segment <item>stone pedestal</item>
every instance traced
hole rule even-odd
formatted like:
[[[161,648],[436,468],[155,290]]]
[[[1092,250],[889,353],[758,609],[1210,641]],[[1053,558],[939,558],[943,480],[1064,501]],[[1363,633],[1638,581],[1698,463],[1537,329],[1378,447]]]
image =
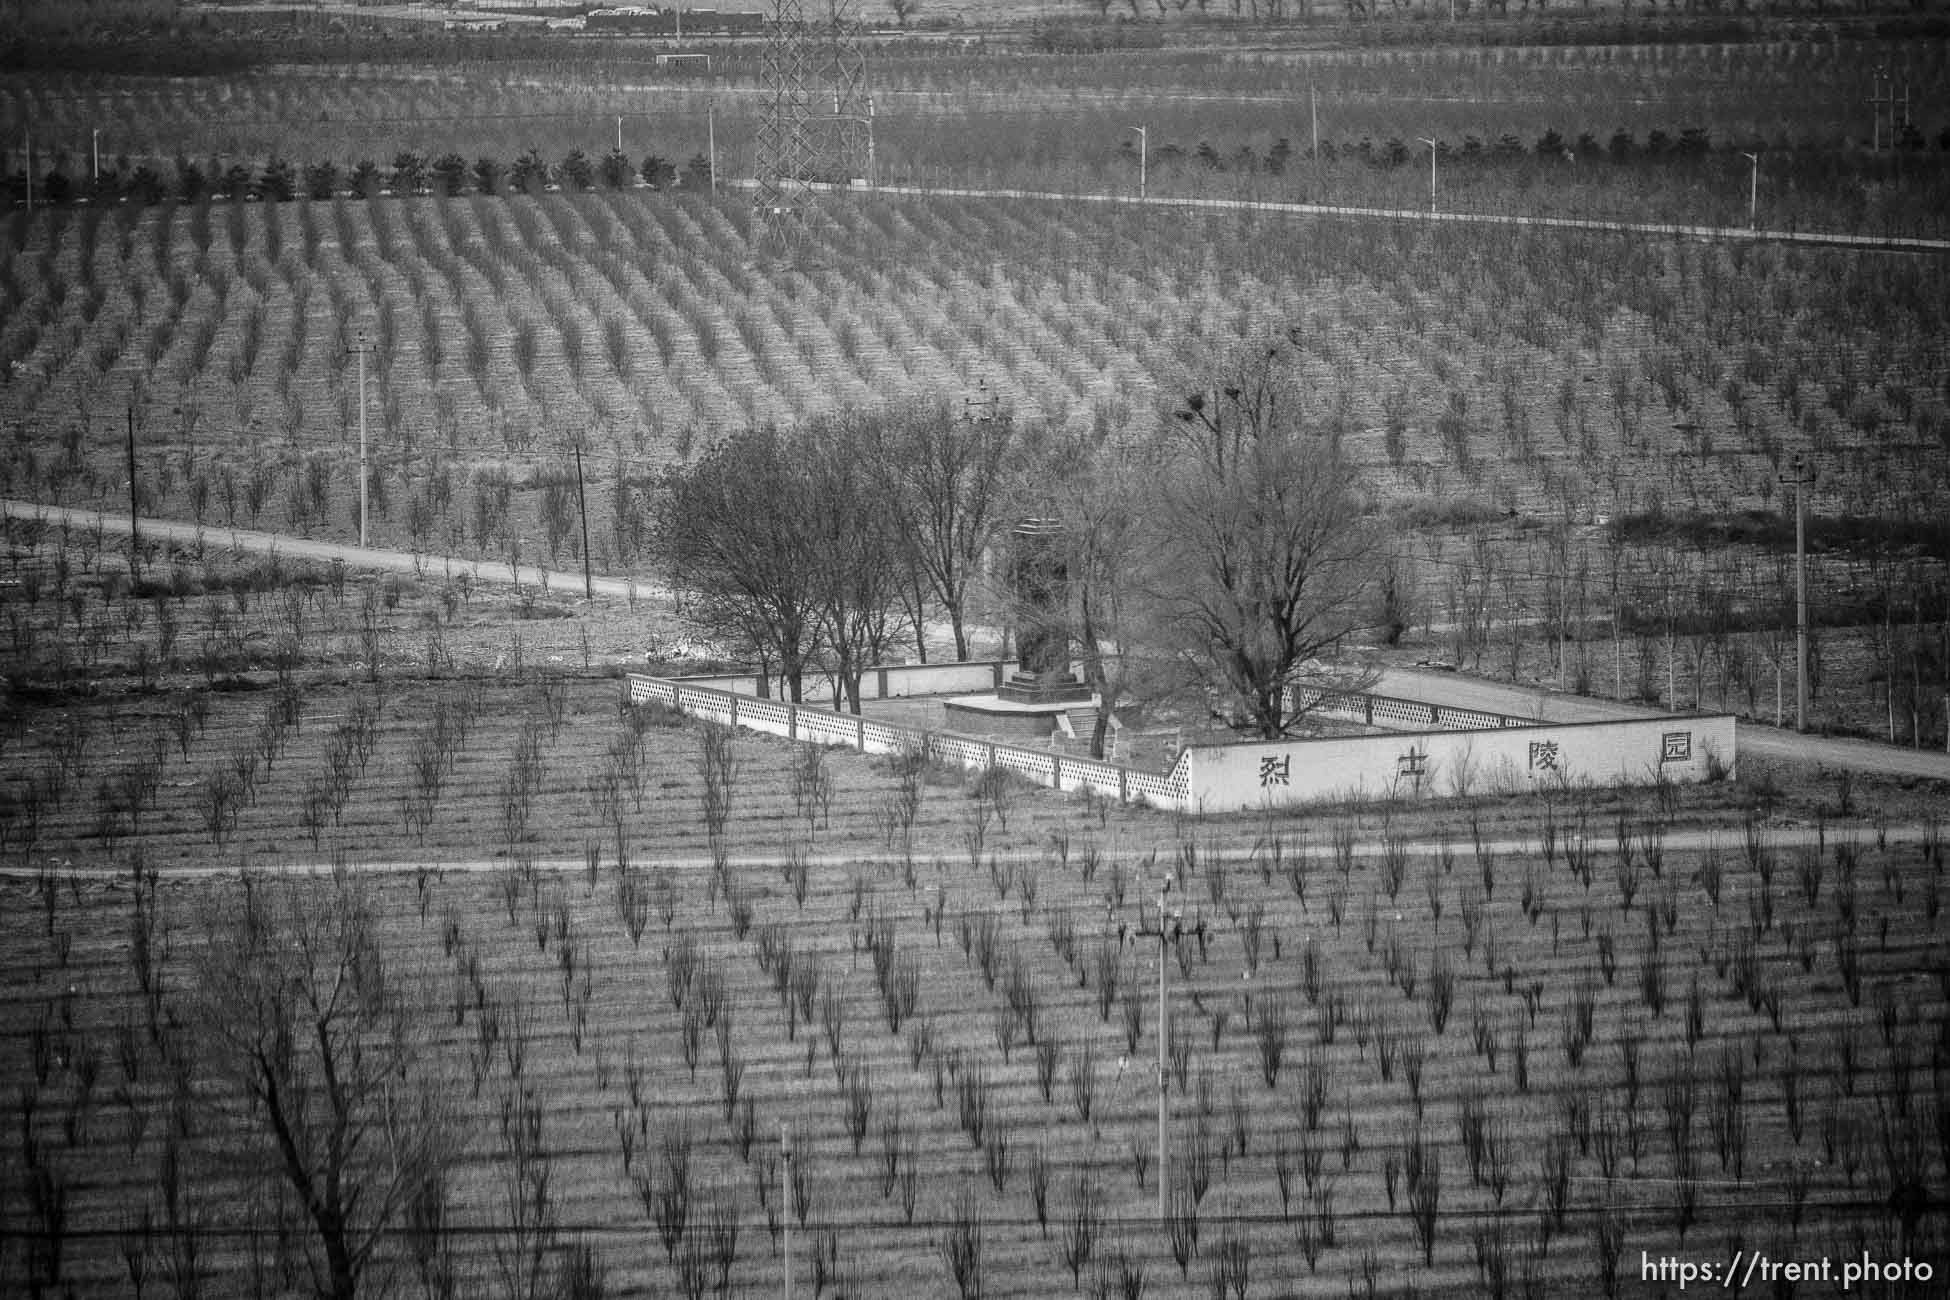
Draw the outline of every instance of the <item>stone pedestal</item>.
[[[1089,687],[1068,670],[1034,672],[1019,671],[1013,674],[996,690],[996,699],[1014,704],[1069,706],[1089,701],[1093,697]]]
[[[960,697],[946,702],[946,725],[950,731],[1027,740],[1043,740],[1058,730],[1060,717],[1075,710],[1092,708],[1095,699],[1089,687],[1071,671],[1071,639],[1068,627],[1069,592],[1061,522],[1053,517],[1031,517],[1020,520],[1011,532],[1008,568],[1013,593],[1019,668],[990,695]]]
[[[1058,718],[1076,708],[1092,706],[1095,698],[1084,687],[1082,694],[1074,699],[1025,700],[1005,698],[1002,693],[952,698],[945,702],[945,731],[1032,742],[1042,742],[1058,730]]]

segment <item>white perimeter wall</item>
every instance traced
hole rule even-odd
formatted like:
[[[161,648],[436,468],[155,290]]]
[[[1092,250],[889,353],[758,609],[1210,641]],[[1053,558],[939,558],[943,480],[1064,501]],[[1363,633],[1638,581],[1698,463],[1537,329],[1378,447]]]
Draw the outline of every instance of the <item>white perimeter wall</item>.
[[[1188,749],[1187,795],[1191,809],[1209,812],[1248,810],[1319,801],[1453,796],[1464,793],[1514,792],[1582,783],[1601,786],[1653,784],[1658,778],[1693,784],[1707,779],[1710,753],[1726,777],[1734,774],[1736,755],[1735,718],[1717,714],[1600,723],[1539,725],[1476,731],[1444,731]]]
[[[1428,798],[1579,784],[1601,786],[1650,784],[1659,779],[1695,784],[1708,778],[1710,754],[1728,778],[1735,772],[1735,719],[1730,716],[1687,716],[1603,723],[1512,726],[1475,731],[1440,731],[1185,749],[1170,773],[1158,774],[1054,752],[908,728],[811,706],[796,706],[712,685],[630,674],[626,686],[631,703],[658,701],[678,711],[791,739],[885,754],[922,746],[933,759],[975,769],[1002,767],[1035,784],[1063,790],[1083,790],[1164,809],[1219,813],[1329,801]],[[942,665],[937,668],[889,669],[888,674],[949,673],[992,666]]]
[[[1016,660],[1000,661],[977,661],[890,666],[868,670],[862,678],[861,691],[863,699],[892,698],[960,693],[984,693],[995,689],[1017,669]],[[759,688],[754,673],[690,676],[673,679],[683,684],[756,696]],[[830,701],[833,697],[833,678],[819,670],[808,670],[802,682],[805,702]],[[781,698],[781,679],[771,678],[772,698]]]

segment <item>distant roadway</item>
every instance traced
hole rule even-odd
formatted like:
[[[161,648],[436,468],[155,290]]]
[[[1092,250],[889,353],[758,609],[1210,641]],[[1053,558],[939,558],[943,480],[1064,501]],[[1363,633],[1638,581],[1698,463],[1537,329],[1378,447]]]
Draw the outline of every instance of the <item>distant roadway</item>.
[[[1025,199],[1261,212],[1265,213],[1400,220],[1472,225],[1527,226],[1642,234],[1676,238],[1804,244],[1901,252],[1950,252],[1950,239],[1717,226],[1612,221],[1567,217],[1506,215],[1417,209],[1377,208],[1264,200],[1095,193],[884,185],[863,192],[886,194],[979,199]]]

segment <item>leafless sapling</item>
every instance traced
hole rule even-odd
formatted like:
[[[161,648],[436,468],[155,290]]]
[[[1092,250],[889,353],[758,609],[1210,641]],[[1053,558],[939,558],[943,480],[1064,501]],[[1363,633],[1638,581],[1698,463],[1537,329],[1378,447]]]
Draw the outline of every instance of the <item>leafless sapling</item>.
[[[384,959],[372,904],[358,887],[342,876],[327,884],[278,882],[215,900],[207,932],[218,937],[205,952],[199,974],[196,1024],[208,1043],[207,1054],[252,1103],[241,1119],[269,1147],[269,1157],[298,1195],[309,1235],[309,1263],[320,1294],[352,1300],[409,1205],[445,1167],[453,1144],[423,1071],[419,1007]]]

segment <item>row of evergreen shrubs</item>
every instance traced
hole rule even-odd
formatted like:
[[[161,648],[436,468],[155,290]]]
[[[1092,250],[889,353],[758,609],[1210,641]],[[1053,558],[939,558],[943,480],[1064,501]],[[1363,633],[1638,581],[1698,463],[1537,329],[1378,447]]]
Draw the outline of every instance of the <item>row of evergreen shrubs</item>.
[[[704,154],[696,154],[683,166],[653,153],[636,163],[617,149],[595,158],[577,147],[553,164],[532,148],[510,163],[486,156],[470,162],[455,152],[431,159],[409,151],[397,154],[389,168],[365,158],[346,170],[330,160],[299,164],[274,156],[261,167],[177,158],[172,170],[122,159],[96,179],[71,177],[65,155],[34,181],[36,198],[58,205],[86,197],[96,202],[127,200],[151,205],[170,198],[194,204],[218,196],[234,201],[396,195],[533,194],[551,190],[711,188],[712,168]],[[1551,128],[1529,145],[1510,132],[1488,141],[1468,134],[1458,146],[1441,140],[1438,152],[1455,161],[1507,162],[1531,158],[1545,162],[1598,159],[1622,164],[1647,160],[1703,160],[1717,149],[1706,128],[1684,127],[1676,137],[1655,129],[1642,142],[1622,127],[1602,142],[1590,131],[1571,139]],[[1204,140],[1191,149],[1169,142],[1151,149],[1150,163],[1159,169],[1190,161],[1214,171],[1281,173],[1307,158],[1283,136],[1262,155],[1245,143],[1227,152]],[[1397,136],[1378,143],[1365,136],[1358,141],[1320,141],[1321,162],[1356,161],[1383,168],[1405,165],[1421,151]],[[17,204],[25,197],[26,173],[12,169],[5,179],[8,197]],[[1931,146],[1913,125],[1896,142],[1901,149],[1919,151]],[[1937,150],[1950,153],[1950,126],[1933,141]],[[1758,142],[1720,147],[1738,151],[1759,150]],[[1125,154],[1135,150],[1128,138],[1118,146]]]
[[[1442,157],[1465,161],[1512,161],[1531,157],[1546,162],[1597,160],[1625,163],[1647,160],[1700,160],[1709,157],[1716,148],[1707,129],[1687,126],[1676,137],[1655,128],[1642,143],[1630,132],[1621,128],[1604,141],[1588,131],[1571,140],[1552,128],[1529,145],[1510,132],[1488,141],[1474,135],[1466,135],[1459,146],[1440,140],[1437,148]],[[1152,148],[1149,161],[1154,168],[1192,161],[1216,171],[1281,173],[1290,166],[1306,161],[1305,153],[1282,136],[1262,155],[1244,143],[1227,153],[1205,140],[1190,150],[1171,142]],[[1368,136],[1353,142],[1320,141],[1321,161],[1355,160],[1379,167],[1403,166],[1422,151],[1397,136],[1378,143]],[[1920,132],[1912,125],[1897,142],[1900,148],[1916,151],[1929,147]],[[1950,152],[1950,128],[1945,128],[1934,144],[1938,150]],[[1722,147],[1739,152],[1756,151],[1763,147],[1758,142]],[[1137,147],[1127,140],[1119,145],[1121,152],[1135,153]]]
[[[532,148],[509,164],[487,156],[470,162],[454,152],[430,160],[413,152],[399,152],[389,168],[365,158],[346,170],[330,160],[299,164],[274,156],[259,168],[240,162],[228,165],[177,158],[172,171],[122,158],[97,178],[69,176],[64,162],[35,180],[36,197],[56,205],[87,197],[94,201],[129,201],[154,204],[170,198],[191,204],[219,196],[234,201],[289,201],[297,198],[328,199],[341,195],[364,199],[387,195],[438,195],[540,193],[552,188],[577,191],[630,188],[638,184],[660,190],[678,188],[709,189],[712,178],[711,162],[702,154],[695,155],[680,169],[676,163],[654,153],[635,163],[618,150],[595,158],[576,148],[554,164]],[[26,174],[16,169],[7,179],[11,198],[17,202],[25,197]]]

